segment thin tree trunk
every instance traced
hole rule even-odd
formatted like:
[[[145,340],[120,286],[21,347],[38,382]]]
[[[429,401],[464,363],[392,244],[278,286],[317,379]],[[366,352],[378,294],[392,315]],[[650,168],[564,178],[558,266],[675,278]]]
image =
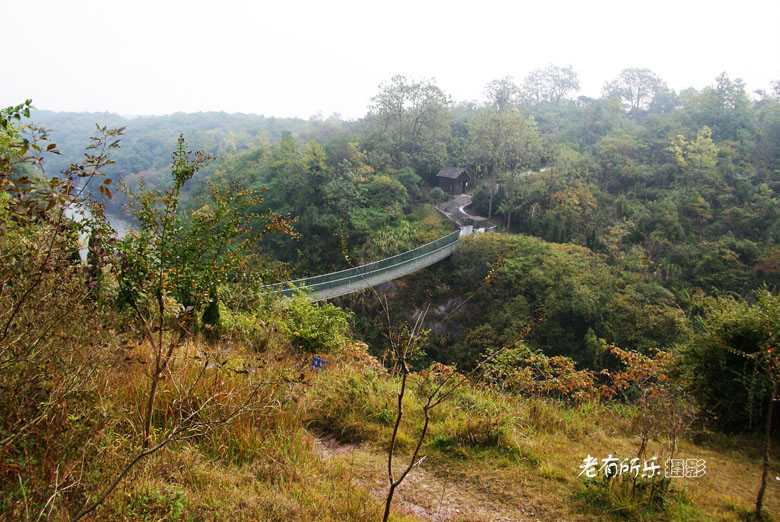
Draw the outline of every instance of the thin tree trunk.
[[[428,429],[430,422],[430,409],[433,408],[430,397],[424,408],[424,424],[416,446],[408,465],[404,471],[396,481],[392,482],[389,490],[384,513],[383,522],[387,522],[389,518],[391,504],[395,489],[401,484],[411,470],[421,464],[426,458],[417,459]]]
[[[388,458],[387,469],[390,486],[386,500],[385,510],[383,518],[383,522],[387,522],[390,512],[390,508],[395,489],[400,481],[397,484],[394,479],[392,470],[393,456],[396,440],[400,424],[403,414],[403,401],[406,387],[407,373],[404,360],[402,363],[402,376],[401,385],[397,397],[397,411],[396,420],[391,438],[388,454]]]
[[[489,198],[488,221],[492,218],[493,205],[493,201],[495,189],[495,181],[497,168],[494,160],[490,178]]]
[[[396,483],[392,483],[390,487],[386,501],[385,509],[383,517],[383,522],[387,522],[389,518],[390,513],[390,509],[394,493],[396,487]]]
[[[142,449],[145,450],[151,445],[151,429],[154,405],[160,376],[160,372],[158,369],[153,376],[147,400],[147,407],[144,420],[144,437],[142,443]]]
[[[492,217],[493,200],[494,194],[494,185],[493,178],[491,175],[490,181],[489,196],[489,200],[488,219],[491,219]]]
[[[756,509],[755,516],[756,520],[762,520],[762,508],[764,492],[765,492],[769,465],[769,460],[771,441],[770,435],[771,433],[771,427],[774,404],[776,400],[777,392],[777,384],[773,380],[771,390],[770,401],[768,407],[764,438],[763,467],[761,483],[756,502]]]
[[[506,227],[508,232],[510,231],[511,223],[511,217],[512,211],[514,204],[514,183],[513,172],[508,179],[506,185],[505,196],[507,200],[507,212],[506,210],[507,218]]]

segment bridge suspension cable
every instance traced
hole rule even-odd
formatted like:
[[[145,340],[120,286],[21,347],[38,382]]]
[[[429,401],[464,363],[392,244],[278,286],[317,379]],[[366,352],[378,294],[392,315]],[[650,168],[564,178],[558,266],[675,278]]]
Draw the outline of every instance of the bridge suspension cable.
[[[455,231],[443,237],[419,247],[391,257],[356,267],[327,274],[286,282],[263,286],[261,290],[287,297],[299,291],[305,292],[315,302],[354,292],[388,282],[431,265],[449,256],[457,247],[461,231]]]

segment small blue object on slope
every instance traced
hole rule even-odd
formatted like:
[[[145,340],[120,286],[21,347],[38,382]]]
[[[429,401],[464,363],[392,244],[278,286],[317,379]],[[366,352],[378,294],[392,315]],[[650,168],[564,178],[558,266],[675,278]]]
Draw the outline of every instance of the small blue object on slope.
[[[319,358],[313,355],[312,360],[312,370],[315,371],[319,371],[325,368],[326,362],[324,359]]]

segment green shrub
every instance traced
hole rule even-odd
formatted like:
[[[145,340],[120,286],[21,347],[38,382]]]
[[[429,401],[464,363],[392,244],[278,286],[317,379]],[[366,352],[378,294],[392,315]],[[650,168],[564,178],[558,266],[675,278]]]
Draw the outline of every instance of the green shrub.
[[[436,203],[440,203],[445,201],[449,199],[449,195],[443,190],[439,187],[436,187],[431,190],[429,195],[431,200]]]
[[[117,509],[135,520],[165,520],[173,522],[181,520],[187,501],[180,487],[170,485],[161,490],[156,490],[148,486],[142,487],[124,500],[124,505],[117,506]]]
[[[662,477],[650,478],[635,478],[627,476],[611,477],[600,476],[583,480],[576,496],[597,512],[613,514],[630,520],[643,521],[660,520],[703,520],[692,506],[684,490],[671,489],[671,479]]]
[[[373,370],[367,369],[356,371],[346,369],[345,371],[323,372],[318,379],[311,398],[313,405],[310,416],[310,424],[321,431],[329,433],[344,441],[376,440],[386,431],[395,419],[394,398],[394,391],[391,380],[380,378]]]
[[[780,318],[776,312],[780,307],[780,297],[767,291],[760,291],[755,294],[755,302],[729,297],[722,297],[704,302],[704,315],[699,329],[680,350],[681,364],[684,376],[703,409],[717,421],[719,427],[734,430],[760,427],[765,413],[770,380],[756,366],[754,361],[743,356],[755,353],[780,331]]]
[[[224,334],[234,339],[255,352],[260,352],[265,351],[271,338],[271,334],[265,319],[256,313],[242,312],[234,312],[229,309],[225,309],[221,316],[222,325]]]
[[[291,340],[294,346],[306,352],[313,353],[327,353],[337,351],[345,345],[348,339],[350,321],[352,317],[350,313],[326,302],[318,303],[313,303],[306,296],[300,295],[277,302],[280,320],[278,329]]]

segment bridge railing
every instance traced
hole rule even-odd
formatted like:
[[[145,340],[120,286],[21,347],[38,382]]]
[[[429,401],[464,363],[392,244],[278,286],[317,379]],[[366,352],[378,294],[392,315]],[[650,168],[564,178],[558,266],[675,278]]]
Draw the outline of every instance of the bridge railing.
[[[460,231],[455,231],[439,239],[403,253],[375,262],[332,273],[280,283],[263,286],[263,290],[283,296],[289,296],[301,289],[308,293],[315,293],[341,286],[350,285],[365,280],[369,277],[373,278],[407,265],[415,263],[421,259],[436,253],[458,241]]]

